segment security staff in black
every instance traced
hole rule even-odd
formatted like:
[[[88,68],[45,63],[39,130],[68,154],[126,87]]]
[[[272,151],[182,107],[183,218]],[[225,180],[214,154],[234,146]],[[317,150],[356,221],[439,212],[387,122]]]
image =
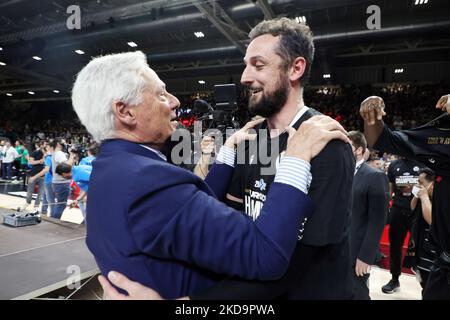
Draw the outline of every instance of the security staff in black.
[[[408,158],[417,160],[434,170],[436,174],[433,193],[432,206],[432,212],[431,235],[438,248],[438,257],[431,268],[423,296],[424,300],[435,299],[450,299],[450,100],[450,95],[441,96],[435,108],[446,112],[434,120],[420,127],[408,130],[392,131],[383,123],[382,118],[385,114],[383,100],[378,97],[369,97],[361,104],[360,113],[364,120],[365,134],[370,145],[379,150],[398,154]]]
[[[414,240],[415,246],[414,268],[422,289],[425,289],[431,267],[438,257],[437,256],[438,250],[430,233],[430,227],[432,219],[432,207],[431,200],[434,187],[435,173],[429,168],[422,168],[419,172],[419,185],[415,187],[417,190],[411,203],[411,209],[417,214],[417,218],[413,228],[412,235]]]
[[[415,216],[411,210],[410,205],[413,196],[411,192],[414,185],[418,183],[419,169],[424,166],[414,160],[400,159],[391,162],[388,171],[388,176],[390,189],[390,193],[394,194],[392,207],[390,211],[389,223],[390,261],[390,271],[393,278],[381,288],[384,293],[392,293],[400,289],[399,278],[401,274],[402,264],[402,250],[404,241],[408,231],[411,232],[412,226],[415,220]]]
[[[325,148],[311,163],[312,180],[308,192],[314,203],[315,207],[313,214],[303,225],[298,235],[298,242],[288,270],[280,280],[268,282],[250,281],[234,278],[227,279],[207,291],[191,297],[197,299],[353,299],[350,254],[349,244],[352,182],[354,174],[355,160],[350,146],[339,141],[331,141]],[[232,197],[240,202],[230,201],[229,204],[247,213],[252,219],[256,219],[259,214],[274,178],[276,164],[286,147],[288,135],[286,132],[276,138],[256,139],[258,144],[250,142],[245,149],[245,164],[237,164],[229,192]],[[294,119],[292,127],[297,129],[303,121],[319,113],[314,109],[303,107]],[[270,155],[270,163],[259,155]],[[267,130],[267,122],[262,122],[261,129]]]

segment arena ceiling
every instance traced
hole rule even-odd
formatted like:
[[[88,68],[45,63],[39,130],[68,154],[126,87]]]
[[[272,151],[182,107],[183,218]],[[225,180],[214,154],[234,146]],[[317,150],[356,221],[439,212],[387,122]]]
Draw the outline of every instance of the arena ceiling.
[[[239,75],[243,68],[243,59],[249,30],[263,19],[283,16],[292,17],[304,17],[315,34],[316,52],[312,82],[332,82],[333,79],[323,80],[322,75],[338,67],[342,69],[358,66],[366,66],[383,64],[450,61],[450,1],[444,0],[400,0],[369,1],[359,0],[168,0],[164,1],[106,0],[1,0],[0,8],[0,101],[25,102],[68,100],[75,75],[93,56],[139,49],[147,54],[149,63],[165,81],[184,79],[186,88],[203,89],[198,79],[225,75],[231,77]],[[367,7],[374,4],[381,8],[381,30],[368,30],[366,23],[368,18]],[[67,7],[78,4],[81,10],[80,29],[69,30],[66,23],[72,12],[67,13]],[[135,42],[138,47],[129,47],[128,42]],[[202,32],[205,37],[196,37],[196,32]],[[77,54],[75,50],[82,50],[85,54]],[[189,91],[178,88],[174,91]]]

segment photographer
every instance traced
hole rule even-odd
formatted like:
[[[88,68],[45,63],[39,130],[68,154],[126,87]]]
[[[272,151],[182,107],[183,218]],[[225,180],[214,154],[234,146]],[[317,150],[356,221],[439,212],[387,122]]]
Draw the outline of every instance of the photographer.
[[[79,165],[85,165],[92,166],[92,162],[94,161],[99,149],[98,145],[95,143],[94,142],[87,150],[87,156],[80,159]]]

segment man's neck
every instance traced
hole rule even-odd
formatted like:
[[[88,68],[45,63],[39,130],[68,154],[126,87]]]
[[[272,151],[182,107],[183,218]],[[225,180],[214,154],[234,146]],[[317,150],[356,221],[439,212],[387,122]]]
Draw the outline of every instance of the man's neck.
[[[288,100],[282,108],[280,112],[267,119],[268,127],[270,131],[270,137],[273,138],[281,134],[290,124],[299,111],[305,107],[304,103],[302,98],[291,101]]]
[[[161,151],[163,150],[164,145],[160,144],[157,144],[149,142],[143,141],[143,139],[141,139],[136,135],[130,132],[126,131],[116,131],[115,136],[115,138],[120,139],[126,140],[132,142],[141,144],[149,147],[156,150]]]

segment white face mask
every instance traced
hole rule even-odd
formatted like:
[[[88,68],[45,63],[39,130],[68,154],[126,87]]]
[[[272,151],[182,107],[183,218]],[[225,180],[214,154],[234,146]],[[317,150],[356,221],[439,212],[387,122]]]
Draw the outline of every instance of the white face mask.
[[[415,198],[419,198],[418,195],[418,193],[420,189],[418,186],[414,186],[412,190],[413,191],[411,191]]]
[[[413,186],[413,188],[411,192],[414,196],[414,197],[419,198],[418,193],[420,189],[420,187],[418,186]],[[424,188],[428,191],[432,185],[432,183],[431,183],[426,187]]]

